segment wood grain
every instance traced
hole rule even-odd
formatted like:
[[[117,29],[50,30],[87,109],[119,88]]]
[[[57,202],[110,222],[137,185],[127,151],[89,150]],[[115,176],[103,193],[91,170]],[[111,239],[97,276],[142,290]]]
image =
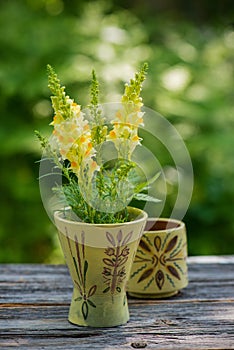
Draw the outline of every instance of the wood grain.
[[[0,349],[7,349],[82,349],[154,349],[234,349],[234,256],[226,257],[206,257],[193,257],[188,260],[189,272],[189,285],[176,296],[169,299],[159,300],[145,300],[129,298],[130,320],[126,325],[112,328],[88,328],[75,326],[66,321],[72,292],[72,283],[65,265],[0,265]]]

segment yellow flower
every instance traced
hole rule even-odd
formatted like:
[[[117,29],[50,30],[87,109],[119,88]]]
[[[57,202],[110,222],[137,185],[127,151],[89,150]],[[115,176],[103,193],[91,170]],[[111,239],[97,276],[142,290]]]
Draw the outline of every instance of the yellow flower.
[[[134,142],[137,142],[141,139],[137,136],[139,135],[134,135],[132,138],[133,143]]]
[[[123,109],[116,111],[115,119],[112,121],[113,127],[106,139],[112,141],[115,145],[120,157],[130,159],[131,155],[134,150],[136,146],[140,144],[141,139],[138,135],[138,131],[139,127],[144,125],[143,122],[143,117],[144,113],[140,111],[139,107],[129,103],[130,104],[123,105]]]
[[[109,138],[111,139],[115,139],[117,136],[116,137],[116,132],[113,130],[111,130],[109,134]]]
[[[49,124],[54,126],[55,124],[59,124],[64,121],[64,119],[60,113],[59,113],[55,115],[52,122]]]

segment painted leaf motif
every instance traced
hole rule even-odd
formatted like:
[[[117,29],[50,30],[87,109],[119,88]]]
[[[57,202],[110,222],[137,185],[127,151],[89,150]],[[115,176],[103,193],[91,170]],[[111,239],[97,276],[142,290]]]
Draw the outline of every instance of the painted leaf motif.
[[[120,243],[122,239],[122,230],[119,230],[118,234],[117,235],[117,240],[119,244],[120,244]]]
[[[126,245],[121,251],[121,254],[119,255],[124,256],[128,256],[129,254],[129,249]]]
[[[134,263],[141,262],[150,262],[153,260],[151,259],[147,259],[143,257],[139,256],[141,255],[136,255],[135,258]]]
[[[95,294],[97,287],[97,285],[93,285],[89,290],[88,295],[88,297],[90,297]]]
[[[84,265],[84,280],[86,280],[86,276],[88,268],[88,264],[87,260],[85,260]]]
[[[180,276],[178,272],[175,267],[171,266],[173,265],[168,265],[167,268],[171,274],[175,277],[180,280]]]
[[[104,257],[103,262],[108,266],[114,267],[115,265],[114,261],[110,260],[112,259],[105,258]]]
[[[102,274],[105,276],[110,276],[111,274],[111,269],[106,267],[104,267],[103,270]]]
[[[74,236],[75,240],[75,243],[77,256],[78,262],[80,266],[81,257],[80,256],[79,245],[77,235]]]
[[[144,272],[140,277],[137,282],[139,283],[144,280],[148,278],[153,272],[153,270],[155,269],[152,268],[148,269],[145,271]]]
[[[105,254],[109,256],[115,256],[115,249],[111,247],[109,247],[105,249]]]
[[[177,244],[178,236],[174,236],[169,242],[167,245],[166,250],[165,248],[165,253],[166,253],[172,250],[175,246]]]
[[[160,270],[158,270],[155,276],[155,281],[159,289],[161,290],[165,280],[164,273]]]
[[[122,245],[126,245],[130,240],[133,234],[133,231],[132,231],[128,233],[125,237],[122,243]]]
[[[115,246],[115,242],[114,238],[112,234],[108,232],[106,232],[106,236],[108,240],[112,246]]]
[[[81,295],[80,297],[78,297],[74,300],[77,301],[81,301],[82,299]]]
[[[86,320],[88,316],[88,305],[86,301],[84,301],[82,305],[82,314],[84,319]]]
[[[110,289],[109,285],[107,288],[103,290],[103,293],[107,293]]]
[[[83,292],[81,286],[78,282],[79,281],[74,280],[76,281],[74,281],[79,290],[80,294],[82,295]]]
[[[79,271],[77,263],[75,257],[73,257],[73,261],[77,275],[78,279],[80,283],[81,285],[82,283],[80,275],[80,271]]]
[[[85,249],[84,251],[85,244],[84,246],[85,238],[85,233],[86,232],[82,231],[81,236],[82,250],[83,260],[85,257]]]
[[[158,253],[161,247],[161,237],[160,236],[156,236],[154,240],[154,245],[157,251]]]
[[[126,257],[122,258],[124,259],[119,260],[117,264],[115,265],[119,267],[120,266],[124,265],[128,259],[127,255]]]
[[[151,252],[151,250],[147,243],[142,239],[141,238],[139,245],[143,250],[145,250],[149,252]]]
[[[88,304],[93,307],[96,308],[96,306],[91,300],[87,300]]]

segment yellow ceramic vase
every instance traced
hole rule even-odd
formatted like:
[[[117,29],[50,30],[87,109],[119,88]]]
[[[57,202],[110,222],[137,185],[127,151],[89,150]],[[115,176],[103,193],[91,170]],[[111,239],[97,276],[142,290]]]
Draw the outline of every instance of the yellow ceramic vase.
[[[133,220],[128,222],[119,224],[90,224],[76,221],[68,220],[67,215],[62,212],[55,212],[55,222],[58,229],[61,246],[74,284],[73,294],[68,318],[71,323],[82,326],[105,327],[109,327],[124,324],[129,320],[129,313],[126,292],[126,284],[129,277],[132,263],[147,219],[147,215],[144,211],[134,208],[129,208],[129,213]]]
[[[161,298],[173,296],[181,289],[187,286],[188,282],[187,267],[187,242],[185,225],[182,221],[171,219],[163,219],[149,218],[146,225],[144,233],[140,241],[131,271],[130,277],[127,288],[129,295],[141,298]]]

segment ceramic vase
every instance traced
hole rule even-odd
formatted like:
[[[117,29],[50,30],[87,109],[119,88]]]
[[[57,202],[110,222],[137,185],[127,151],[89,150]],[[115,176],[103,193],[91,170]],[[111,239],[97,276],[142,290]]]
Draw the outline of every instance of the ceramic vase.
[[[144,211],[134,208],[129,208],[129,213],[132,220],[126,223],[110,224],[92,224],[75,221],[68,219],[67,213],[61,212],[55,212],[55,222],[58,230],[60,242],[71,277],[74,285],[72,298],[68,318],[71,323],[82,326],[103,327],[110,327],[120,325],[126,323],[129,319],[129,313],[126,292],[126,284],[129,277],[132,263],[147,219],[147,215]]]
[[[140,241],[132,267],[130,277],[127,288],[129,295],[140,298],[161,298],[170,297],[178,293],[179,290],[187,286],[188,282],[187,267],[187,241],[185,224],[181,221],[172,219],[162,218],[148,218],[144,233]]]

